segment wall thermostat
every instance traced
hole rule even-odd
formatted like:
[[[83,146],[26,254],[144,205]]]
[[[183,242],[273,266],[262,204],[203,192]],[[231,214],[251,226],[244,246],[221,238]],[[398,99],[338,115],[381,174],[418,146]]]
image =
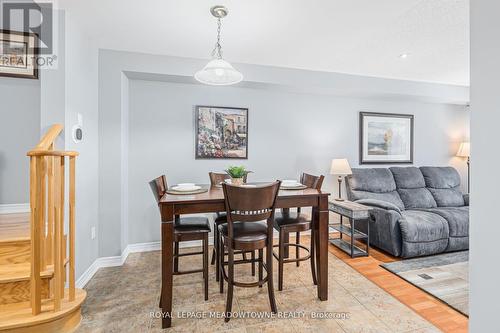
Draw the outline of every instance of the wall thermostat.
[[[83,118],[81,114],[79,112],[77,116],[78,118],[78,123],[73,126],[72,129],[72,137],[74,142],[77,143],[81,142],[83,139]]]

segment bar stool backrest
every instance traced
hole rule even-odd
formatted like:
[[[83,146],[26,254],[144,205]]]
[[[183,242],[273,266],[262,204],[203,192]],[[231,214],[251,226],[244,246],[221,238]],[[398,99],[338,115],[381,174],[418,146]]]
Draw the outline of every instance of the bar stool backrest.
[[[225,173],[223,173],[209,172],[209,174],[210,182],[212,186],[219,185],[225,181],[226,179],[230,179],[231,178],[229,174]]]
[[[167,184],[166,175],[162,175],[149,182],[149,184],[152,190],[154,196],[157,203],[159,203],[160,200],[166,192],[168,188]]]
[[[223,173],[209,172],[209,176],[211,185],[213,186],[218,185],[222,183],[227,179],[231,179],[230,175],[226,173]],[[248,174],[246,174],[243,178],[243,182],[246,183]]]
[[[324,179],[324,175],[316,176],[305,173],[302,173],[300,183],[310,188],[316,189],[317,190],[321,190],[322,184]]]
[[[255,222],[264,220],[273,221],[276,201],[281,183],[279,180],[268,185],[262,185],[254,187],[234,186],[223,183],[222,185],[224,193],[225,203],[229,226],[229,233],[232,233],[232,225],[233,221],[250,222]],[[230,239],[233,236],[229,235]]]

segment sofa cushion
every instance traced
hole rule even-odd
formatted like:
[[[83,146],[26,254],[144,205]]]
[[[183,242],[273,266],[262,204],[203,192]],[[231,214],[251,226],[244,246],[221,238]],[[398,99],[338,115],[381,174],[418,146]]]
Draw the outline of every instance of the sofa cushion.
[[[400,209],[404,209],[404,205],[396,190],[396,185],[392,174],[389,169],[383,168],[352,168],[352,174],[347,179],[347,184],[348,196],[350,200],[354,201],[362,199],[373,199],[388,202],[396,206]]]
[[[441,216],[431,212],[420,210],[407,210],[402,212],[402,219],[399,220],[400,227],[402,234],[402,240],[406,242],[412,242],[416,243],[423,242],[429,242],[442,239],[447,239],[449,236],[449,229],[448,222]]]
[[[424,177],[427,188],[448,189],[455,188],[460,186],[460,177],[457,171],[452,167],[419,167]]]
[[[421,167],[420,169],[424,177],[427,187],[436,201],[438,207],[457,207],[464,206],[465,202],[462,194],[459,188],[460,186],[460,177],[457,171],[451,167]]]
[[[465,203],[463,195],[459,189],[438,189],[430,188],[428,189],[434,198],[436,202],[438,207],[460,207],[465,206]]]
[[[421,171],[415,167],[391,167],[390,170],[394,177],[398,193],[406,209],[425,208],[431,208],[438,207],[432,195],[425,187],[425,181]]]
[[[429,190],[425,188],[411,188],[409,189],[398,189],[398,194],[399,192],[400,197],[403,202],[406,209],[425,208],[434,208],[438,206],[433,196]]]
[[[449,229],[449,233],[450,237],[468,237],[469,233],[469,206],[464,206],[462,207],[442,207],[431,209],[425,210],[437,214],[444,218],[448,223]]]
[[[392,172],[396,185],[397,189],[404,189],[425,188],[426,186],[425,179],[420,170],[416,167],[391,167],[390,170]]]
[[[367,191],[363,191],[351,190],[349,195],[349,199],[353,201],[364,199],[374,199],[379,201],[383,201],[387,202],[396,206],[401,210],[406,209],[397,191],[388,192],[382,193],[371,192]]]
[[[380,193],[392,192],[396,190],[396,185],[392,174],[389,169],[383,168],[353,168],[351,177],[350,181],[350,185],[352,190],[364,191]]]

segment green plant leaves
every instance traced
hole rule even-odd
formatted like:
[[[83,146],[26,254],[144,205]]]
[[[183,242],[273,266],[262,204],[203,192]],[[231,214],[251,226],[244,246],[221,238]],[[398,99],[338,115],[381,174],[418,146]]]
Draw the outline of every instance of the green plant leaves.
[[[244,166],[229,166],[225,171],[233,178],[243,178],[248,172],[245,168]]]

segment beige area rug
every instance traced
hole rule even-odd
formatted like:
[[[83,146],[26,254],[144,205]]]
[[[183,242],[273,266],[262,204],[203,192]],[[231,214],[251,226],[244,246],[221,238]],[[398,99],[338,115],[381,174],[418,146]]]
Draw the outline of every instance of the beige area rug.
[[[304,261],[298,268],[293,264],[285,265],[284,291],[276,291],[277,307],[282,316],[278,318],[241,317],[232,319],[227,323],[211,314],[225,312],[226,293],[220,294],[215,279],[214,266],[210,265],[209,300],[204,302],[201,274],[174,276],[172,328],[162,330],[158,307],[161,270],[161,252],[131,253],[123,266],[100,269],[85,288],[89,296],[83,306],[83,318],[78,333],[97,332],[234,332],[322,332],[395,333],[399,332],[428,333],[440,332],[437,328],[333,255],[329,253],[329,300],[323,302],[318,300],[315,286],[313,286],[309,263]],[[267,288],[235,288],[233,310],[246,314],[264,314],[270,311]],[[201,257],[181,257],[180,269],[200,267]],[[237,265],[235,270],[238,280],[252,279],[250,265]],[[276,264],[274,260],[275,288],[277,283]],[[295,319],[289,315],[299,315]]]
[[[468,273],[468,251],[457,252],[405,260],[383,264],[381,266],[444,302],[468,317],[469,282]]]

